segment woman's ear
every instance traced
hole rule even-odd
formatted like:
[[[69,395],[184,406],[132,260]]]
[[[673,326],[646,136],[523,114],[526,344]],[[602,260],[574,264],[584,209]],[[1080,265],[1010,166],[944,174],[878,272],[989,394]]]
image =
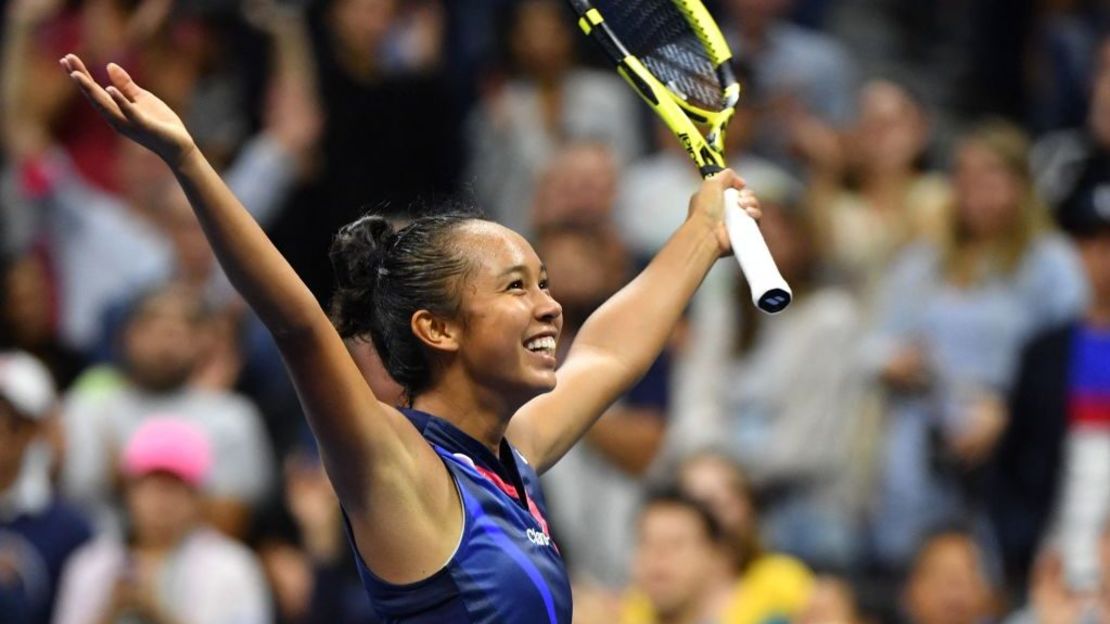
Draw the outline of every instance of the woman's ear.
[[[444,319],[427,310],[417,310],[411,318],[411,328],[414,334],[420,341],[433,350],[444,352],[456,352],[459,348],[458,334],[459,326]]]

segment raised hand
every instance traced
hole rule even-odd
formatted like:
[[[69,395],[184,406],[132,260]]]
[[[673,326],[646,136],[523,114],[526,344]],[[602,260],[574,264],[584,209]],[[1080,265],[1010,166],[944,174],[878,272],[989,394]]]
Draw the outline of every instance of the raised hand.
[[[154,152],[173,168],[198,148],[177,114],[161,100],[135,83],[123,68],[113,63],[106,66],[111,84],[105,88],[95,82],[79,57],[68,53],[59,63],[78,86],[83,94],[116,131]]]
[[[715,230],[721,255],[731,254],[731,243],[724,222],[725,197],[724,191],[730,188],[738,190],[739,207],[746,212],[754,219],[759,220],[762,215],[758,199],[737,174],[730,169],[726,169],[703,181],[699,189],[691,198],[687,218],[705,218]]]

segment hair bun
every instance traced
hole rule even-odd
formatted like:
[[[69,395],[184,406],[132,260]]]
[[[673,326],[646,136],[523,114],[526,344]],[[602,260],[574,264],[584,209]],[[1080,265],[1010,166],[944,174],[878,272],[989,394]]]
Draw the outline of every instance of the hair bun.
[[[384,217],[377,215],[366,215],[342,227],[334,238],[329,251],[329,256],[337,282],[339,289],[355,289],[372,288],[389,247],[396,238],[396,231],[391,223]]]

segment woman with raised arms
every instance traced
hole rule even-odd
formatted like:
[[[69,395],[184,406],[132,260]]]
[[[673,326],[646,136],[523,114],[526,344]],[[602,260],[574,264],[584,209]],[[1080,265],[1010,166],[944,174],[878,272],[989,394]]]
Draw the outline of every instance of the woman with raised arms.
[[[526,240],[509,229],[467,213],[451,212],[421,217],[396,230],[381,216],[367,215],[341,229],[330,252],[339,286],[329,316],[206,161],[177,115],[157,97],[141,88],[118,65],[108,65],[109,86],[97,85],[79,58],[71,54],[60,61],[64,69],[113,128],[162,157],[183,187],[227,275],[274,335],[295,385],[347,519],[359,571],[376,612],[387,622],[486,623],[544,622],[570,624],[571,593],[561,555],[548,532],[538,477],[563,456],[610,404],[649,368],[711,264],[731,249],[722,220],[724,188],[741,188],[742,207],[758,218],[758,202],[733,172],[727,170],[704,183],[690,202],[688,218],[644,271],[594,313],[581,329],[564,363],[556,370],[555,349],[561,326],[561,308],[548,292],[544,266]],[[343,339],[371,339],[391,376],[405,388],[406,408],[379,402],[351,357]]]

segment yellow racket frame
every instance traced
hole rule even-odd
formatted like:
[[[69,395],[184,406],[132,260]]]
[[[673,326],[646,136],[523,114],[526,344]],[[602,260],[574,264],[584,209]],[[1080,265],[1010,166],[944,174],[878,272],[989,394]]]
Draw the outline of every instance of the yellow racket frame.
[[[712,175],[725,167],[724,152],[724,134],[740,95],[740,85],[736,82],[728,65],[732,54],[719,28],[706,8],[699,0],[671,0],[688,22],[707,51],[711,61],[723,79],[722,110],[712,111],[693,105],[668,88],[649,71],[638,58],[629,52],[619,41],[605,23],[604,16],[584,0],[570,0],[580,15],[578,25],[583,32],[597,41],[616,64],[618,73],[633,87],[679,139],[703,176]],[[704,134],[698,129],[698,123],[707,129]]]

